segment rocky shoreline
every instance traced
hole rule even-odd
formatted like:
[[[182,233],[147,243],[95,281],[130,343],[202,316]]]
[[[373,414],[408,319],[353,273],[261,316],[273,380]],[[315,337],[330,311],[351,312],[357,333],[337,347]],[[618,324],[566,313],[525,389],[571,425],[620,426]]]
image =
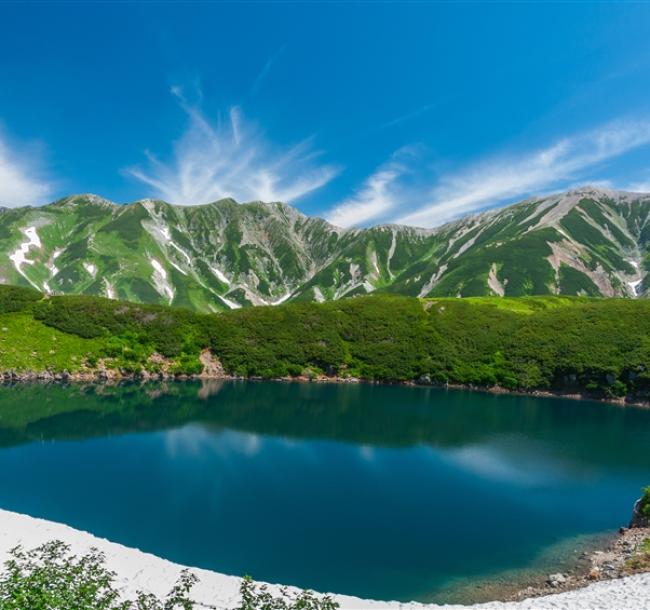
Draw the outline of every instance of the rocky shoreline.
[[[603,547],[580,555],[574,567],[567,572],[550,574],[537,582],[533,582],[515,592],[503,596],[503,601],[518,601],[581,588],[597,582],[619,579],[635,574],[650,572],[650,550],[644,551],[644,543],[650,539],[650,527],[631,527],[622,529]]]
[[[161,369],[155,372],[145,370],[135,373],[108,366],[101,366],[92,369],[88,368],[71,372],[66,370],[55,372],[50,370],[38,371],[20,371],[10,370],[0,371],[0,383],[11,384],[30,382],[59,383],[107,383],[188,380],[261,381],[310,383],[373,384],[413,386],[463,390],[486,393],[529,397],[556,398],[575,400],[587,400],[621,406],[630,406],[650,409],[650,400],[643,400],[635,396],[629,396],[618,398],[596,396],[577,393],[565,393],[558,391],[534,390],[529,391],[508,389],[501,386],[479,386],[472,384],[437,383],[424,379],[404,381],[370,380],[348,376],[327,375],[268,378],[256,376],[243,377],[232,375],[226,372],[218,359],[208,350],[204,350],[200,355],[203,371],[197,374],[170,373],[169,361],[155,354],[151,357],[156,361],[160,359]]]

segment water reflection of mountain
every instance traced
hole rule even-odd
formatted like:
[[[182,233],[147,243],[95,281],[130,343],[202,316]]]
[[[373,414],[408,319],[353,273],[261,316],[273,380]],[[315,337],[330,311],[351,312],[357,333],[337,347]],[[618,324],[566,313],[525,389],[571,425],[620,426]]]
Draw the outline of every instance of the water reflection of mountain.
[[[423,444],[441,447],[461,447],[477,444],[500,435],[516,436],[543,443],[547,452],[559,452],[565,457],[594,464],[649,466],[650,411],[585,402],[531,397],[493,395],[431,388],[394,386],[205,381],[192,382],[109,385],[32,385],[0,386],[0,445],[7,446],[42,440],[66,440],[162,430],[197,423],[214,430],[227,428],[281,437],[331,440],[379,446],[404,447]]]

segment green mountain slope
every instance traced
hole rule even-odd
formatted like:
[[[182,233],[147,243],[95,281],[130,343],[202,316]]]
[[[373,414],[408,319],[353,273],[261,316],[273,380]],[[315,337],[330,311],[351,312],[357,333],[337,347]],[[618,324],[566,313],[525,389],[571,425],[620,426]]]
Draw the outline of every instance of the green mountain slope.
[[[245,377],[354,377],[368,380],[494,386],[526,391],[541,390],[647,402],[650,395],[650,300],[547,296],[511,298],[488,297],[419,299],[411,297],[377,295],[324,303],[292,303],[274,307],[250,307],[218,314],[204,314],[181,308],[139,304],[88,296],[58,296],[46,298],[35,290],[0,285],[0,378],[9,379],[41,377],[48,379],[65,371],[79,379],[93,380],[129,375],[139,377],[201,373]]]
[[[231,199],[194,207],[173,206],[161,201],[145,200],[120,206],[93,195],[72,196],[45,206],[0,210],[0,282],[34,287],[49,294],[84,294],[187,307],[201,311],[219,311],[249,305],[277,304],[286,301],[322,301],[379,291],[415,296],[510,296],[555,294],[601,296],[648,296],[649,289],[650,195],[586,188],[526,201],[503,209],[470,216],[432,230],[390,225],[363,229],[340,229],[321,219],[307,217],[286,204],[254,202],[240,205]]]

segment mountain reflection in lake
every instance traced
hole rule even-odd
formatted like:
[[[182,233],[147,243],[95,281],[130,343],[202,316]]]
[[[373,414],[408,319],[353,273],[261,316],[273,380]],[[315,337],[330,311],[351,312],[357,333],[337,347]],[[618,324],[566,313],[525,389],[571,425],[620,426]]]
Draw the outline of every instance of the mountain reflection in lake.
[[[548,550],[585,535],[616,529],[628,520],[632,502],[650,479],[650,411],[568,400],[494,395],[418,387],[210,381],[102,386],[17,385],[0,387],[0,507],[62,522],[181,563],[233,574],[251,573],[257,579],[382,599],[440,599],[455,582],[494,577],[509,570],[539,566]]]

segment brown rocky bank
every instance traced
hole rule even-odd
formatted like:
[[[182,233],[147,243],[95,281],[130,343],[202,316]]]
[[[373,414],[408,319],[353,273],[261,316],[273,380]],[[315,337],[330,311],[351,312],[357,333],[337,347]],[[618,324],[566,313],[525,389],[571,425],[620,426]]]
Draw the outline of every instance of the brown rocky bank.
[[[133,380],[143,381],[156,380],[177,380],[200,379],[229,380],[264,380],[290,382],[341,383],[359,383],[437,387],[447,389],[458,389],[496,394],[503,394],[549,398],[561,398],[575,400],[589,400],[622,406],[650,408],[650,401],[634,396],[615,398],[605,398],[586,394],[564,393],[560,391],[532,390],[528,391],[506,388],[497,385],[487,386],[468,384],[436,383],[427,378],[406,381],[372,380],[359,378],[351,376],[312,374],[308,371],[298,376],[274,378],[266,378],[255,376],[241,377],[227,373],[219,358],[207,348],[201,351],[199,358],[203,370],[197,374],[178,373],[173,371],[175,361],[155,352],[149,357],[148,362],[155,371],[143,369],[137,373],[112,366],[109,358],[100,360],[95,367],[85,366],[75,371],[30,370],[18,371],[12,369],[0,370],[0,383],[41,382],[111,382]]]

